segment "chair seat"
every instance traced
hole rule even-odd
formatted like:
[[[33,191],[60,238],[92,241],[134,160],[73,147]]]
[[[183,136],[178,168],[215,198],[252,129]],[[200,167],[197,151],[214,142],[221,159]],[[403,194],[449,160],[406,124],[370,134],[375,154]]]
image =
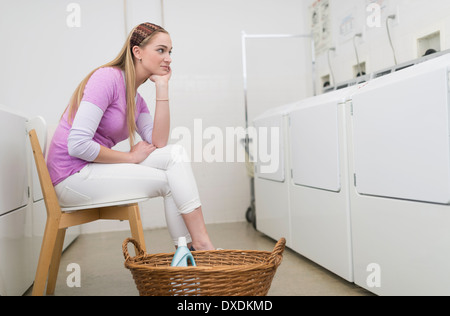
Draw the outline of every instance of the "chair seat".
[[[106,203],[94,204],[82,205],[70,207],[61,207],[61,211],[65,213],[70,213],[75,212],[81,210],[93,209],[106,207],[115,206],[121,206],[144,202],[150,199],[148,198],[142,198],[138,199],[128,200],[118,201],[114,201]]]

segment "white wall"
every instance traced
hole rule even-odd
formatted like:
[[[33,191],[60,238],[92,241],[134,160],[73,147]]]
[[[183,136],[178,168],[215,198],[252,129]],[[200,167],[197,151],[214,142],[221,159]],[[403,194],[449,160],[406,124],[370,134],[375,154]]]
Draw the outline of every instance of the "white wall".
[[[76,85],[92,69],[111,60],[121,48],[127,33],[134,26],[145,21],[161,24],[170,32],[173,40],[173,76],[171,83],[172,128],[187,127],[198,140],[204,135],[194,135],[194,119],[201,119],[203,128],[216,127],[225,132],[226,127],[244,126],[244,97],[242,73],[241,30],[251,33],[280,33],[295,34],[307,32],[304,15],[306,3],[296,0],[99,0],[39,0],[20,0],[14,1],[0,0],[0,103],[31,116],[42,114],[51,127],[56,125]],[[248,44],[249,74],[249,110],[250,120],[268,108],[296,100],[311,94],[310,53],[309,43],[298,40],[262,40]],[[244,163],[209,163],[202,161],[193,163],[207,223],[242,221],[250,201],[250,183]],[[141,206],[145,228],[165,225],[161,198]],[[66,20],[72,14],[66,10],[69,3],[80,4],[81,27],[69,27]],[[126,224],[99,223],[85,226],[83,232],[126,229]],[[139,89],[153,112],[154,109],[154,91],[150,82]],[[126,149],[126,144],[118,147]],[[204,146],[209,140],[203,140]]]
[[[12,1],[0,0],[0,42],[2,48],[0,54],[0,102],[5,105],[25,112],[30,115],[43,115],[50,124],[56,123],[65,108],[72,93],[76,86],[91,69],[114,58],[121,47],[125,38],[124,21],[122,10],[123,5],[121,0],[98,0],[94,1],[82,0],[76,2],[82,7],[80,28],[69,28],[66,23],[66,19],[69,14],[65,9],[71,1],[42,0],[38,1],[24,0]]]
[[[437,31],[441,31],[441,50],[446,50],[450,48],[450,17],[448,13],[450,9],[450,2],[446,0],[380,0],[375,2],[382,4],[380,27],[369,27],[367,20],[373,12],[367,12],[367,6],[370,0],[330,0],[331,12],[332,46],[336,47],[336,52],[331,53],[331,63],[337,83],[353,79],[353,66],[358,65],[351,36],[345,37],[339,35],[340,25],[345,17],[354,17],[354,29],[352,34],[363,33],[363,39],[356,39],[357,48],[361,62],[365,62],[367,67],[366,74],[394,66],[394,57],[389,43],[386,26],[386,17],[391,14],[397,14],[400,18],[398,23],[390,21],[393,45],[395,49],[398,63],[406,62],[418,58],[417,39]],[[326,52],[317,57],[318,84],[321,84],[320,77],[330,74]],[[309,0],[306,5],[305,10],[309,13],[309,6],[313,1]]]

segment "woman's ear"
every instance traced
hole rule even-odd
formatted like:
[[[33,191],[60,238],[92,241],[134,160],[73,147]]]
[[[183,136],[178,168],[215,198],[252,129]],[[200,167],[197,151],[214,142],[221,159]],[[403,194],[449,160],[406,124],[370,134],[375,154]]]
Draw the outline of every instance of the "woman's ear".
[[[134,46],[132,49],[133,54],[135,58],[139,60],[140,58],[141,60],[141,51],[139,47],[138,46]]]

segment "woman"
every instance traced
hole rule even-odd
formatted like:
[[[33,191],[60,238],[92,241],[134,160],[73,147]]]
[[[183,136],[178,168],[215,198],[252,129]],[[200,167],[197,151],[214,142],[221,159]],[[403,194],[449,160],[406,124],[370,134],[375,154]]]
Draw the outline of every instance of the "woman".
[[[86,204],[101,203],[147,197],[163,196],[166,219],[170,233],[176,246],[179,237],[186,237],[190,246],[197,250],[210,250],[214,249],[205,227],[200,200],[190,164],[183,148],[176,145],[167,145],[170,129],[170,118],[168,84],[172,74],[170,53],[172,48],[170,35],[162,27],[149,23],[143,23],[133,29],[119,55],[113,61],[94,70],[82,81],[75,91],[66,110],[61,119],[51,143],[47,160],[49,170],[60,204],[67,207]],[[145,102],[136,90],[148,79],[152,81],[156,88],[156,104],[154,121]],[[122,152],[111,149],[114,145],[128,138],[132,149],[128,152]],[[137,130],[143,141],[134,144],[134,134]]]

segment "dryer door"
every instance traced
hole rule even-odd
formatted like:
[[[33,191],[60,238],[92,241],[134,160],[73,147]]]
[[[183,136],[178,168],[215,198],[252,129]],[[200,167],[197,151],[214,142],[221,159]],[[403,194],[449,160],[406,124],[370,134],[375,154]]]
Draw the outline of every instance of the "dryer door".
[[[394,76],[381,78],[372,84],[372,88],[362,90],[353,96],[353,117],[354,155],[357,191],[361,194],[444,204],[450,204],[450,185],[449,102],[448,71],[445,65],[439,69],[416,72],[412,68]]]
[[[324,103],[303,108],[290,112],[290,134],[292,174],[294,184],[337,192],[341,191],[340,173],[338,115],[338,100],[329,100]]]

